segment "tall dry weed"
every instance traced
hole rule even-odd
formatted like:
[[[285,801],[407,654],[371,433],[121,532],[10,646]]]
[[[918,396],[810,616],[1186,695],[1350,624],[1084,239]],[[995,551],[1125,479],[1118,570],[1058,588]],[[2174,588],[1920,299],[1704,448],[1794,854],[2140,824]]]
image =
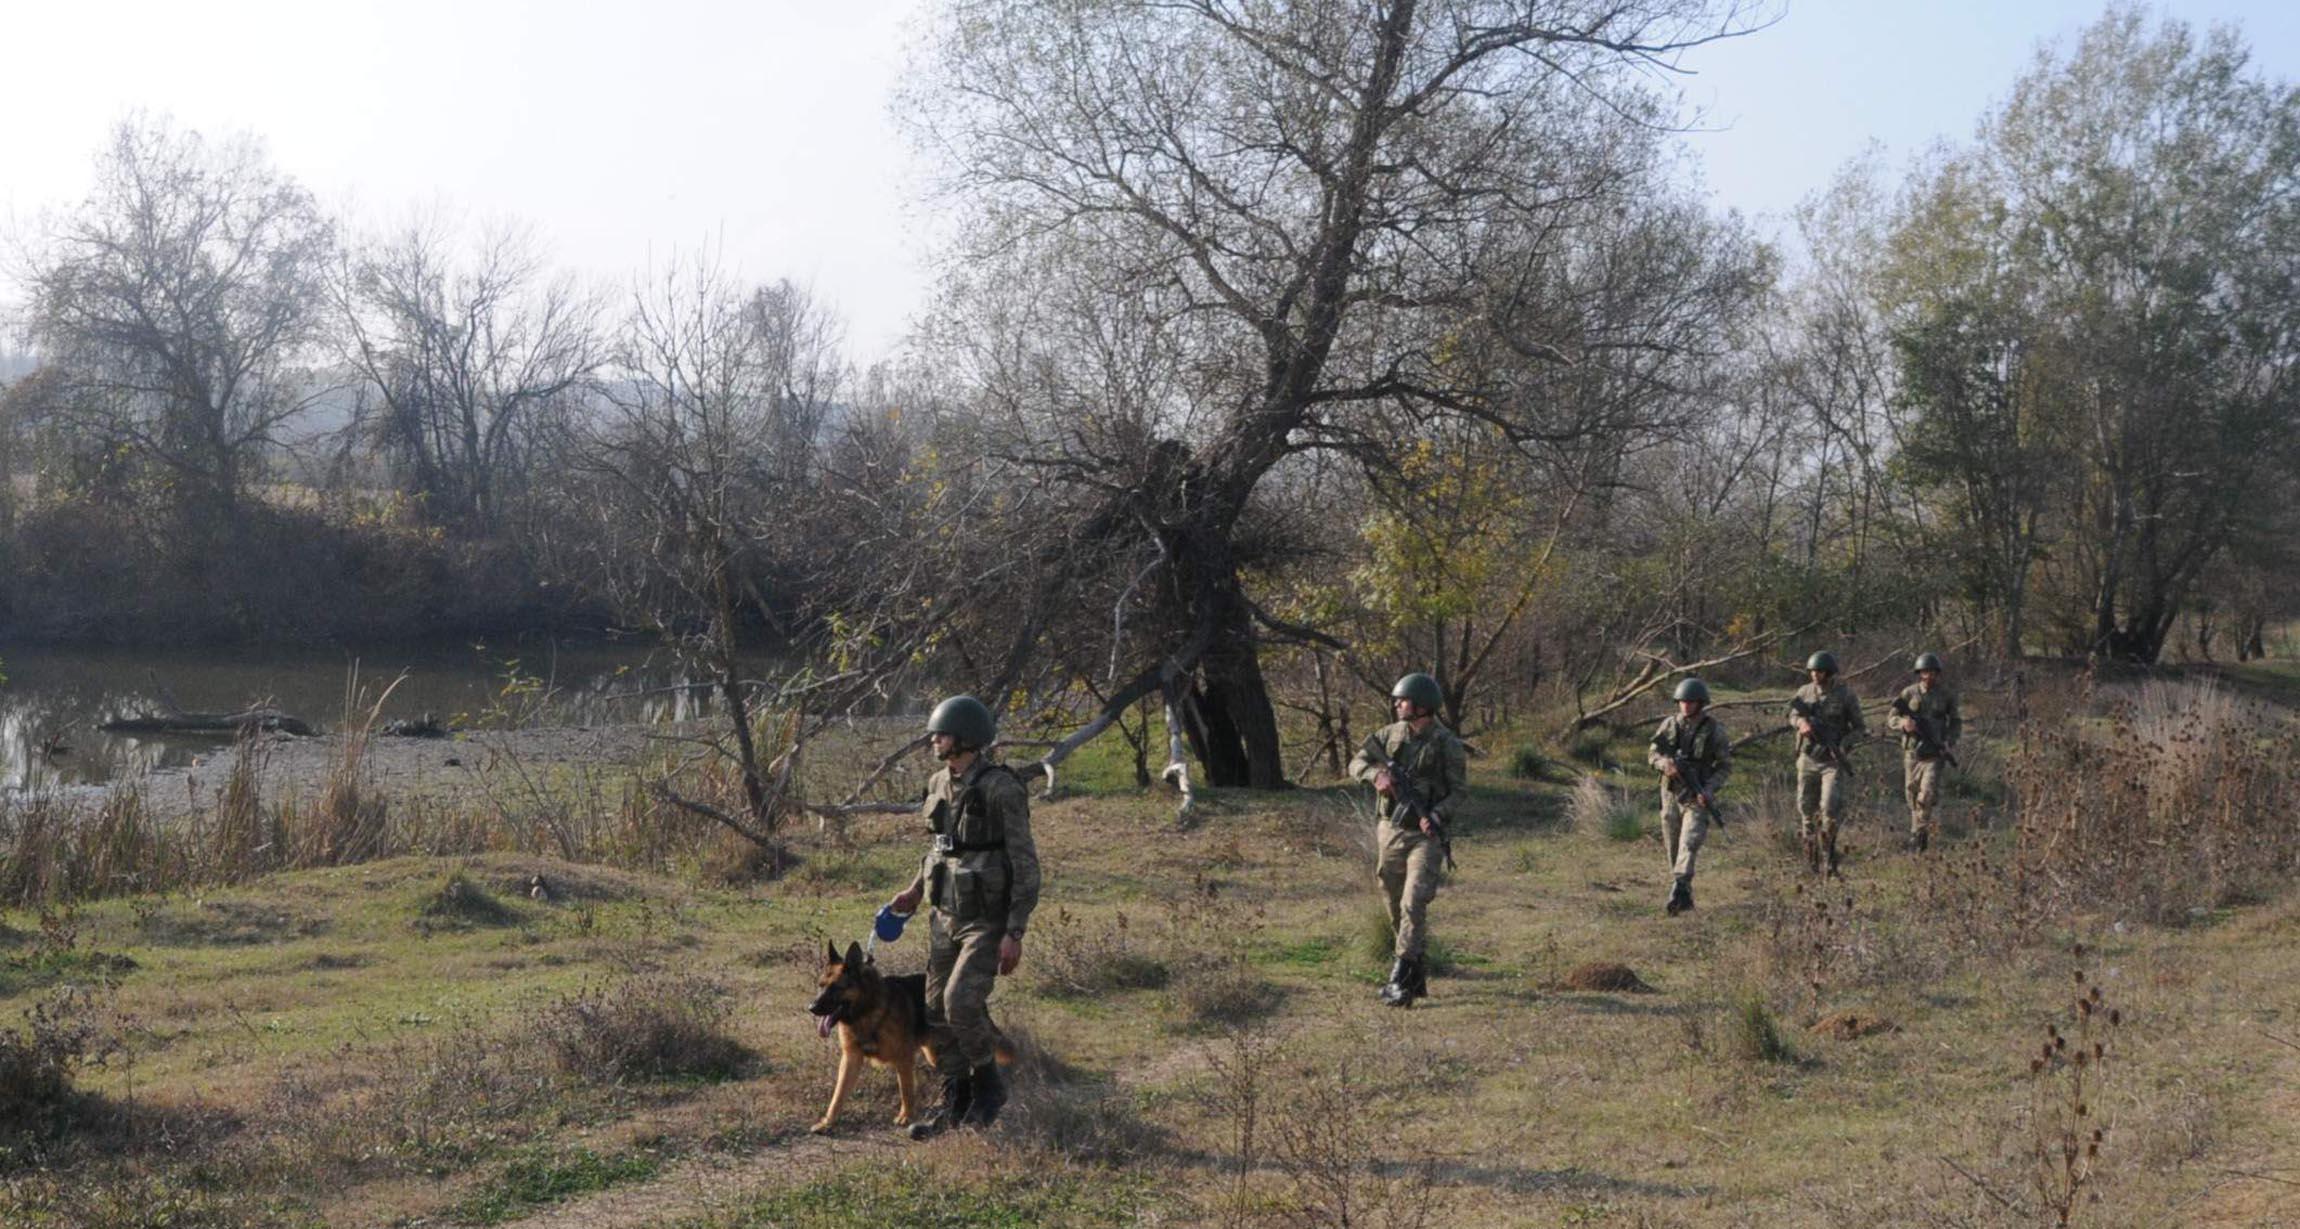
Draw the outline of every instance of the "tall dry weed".
[[[2292,800],[2300,795],[2300,735],[2289,720],[2259,706],[2241,703],[2210,685],[2152,681],[2133,694],[2113,698],[2102,723],[2024,723],[2007,773],[2017,837],[2008,879],[2012,907],[2030,928],[2081,913],[2173,923],[2230,903],[2263,897],[2300,869],[2300,825],[2291,821]]]

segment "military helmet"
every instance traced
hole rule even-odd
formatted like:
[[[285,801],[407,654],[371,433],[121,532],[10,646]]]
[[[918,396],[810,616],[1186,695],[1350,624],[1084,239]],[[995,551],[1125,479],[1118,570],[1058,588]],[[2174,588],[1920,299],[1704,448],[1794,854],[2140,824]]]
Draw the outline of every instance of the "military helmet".
[[[1443,692],[1439,683],[1430,674],[1415,672],[1402,677],[1394,684],[1391,694],[1392,698],[1406,698],[1425,711],[1435,712],[1443,706]]]
[[[1940,671],[1944,669],[1941,659],[1936,653],[1928,651],[1919,655],[1915,660],[1913,668],[1917,672],[1929,671]]]
[[[973,749],[986,748],[996,740],[995,718],[983,703],[971,695],[958,695],[943,700],[934,710],[926,724],[929,734],[949,734]]]
[[[1805,667],[1807,671],[1819,671],[1834,673],[1838,671],[1838,663],[1833,654],[1827,651],[1817,651],[1810,656]]]
[[[1704,681],[1694,677],[1686,677],[1676,686],[1672,698],[1679,701],[1691,700],[1707,705],[1710,701],[1710,693]]]

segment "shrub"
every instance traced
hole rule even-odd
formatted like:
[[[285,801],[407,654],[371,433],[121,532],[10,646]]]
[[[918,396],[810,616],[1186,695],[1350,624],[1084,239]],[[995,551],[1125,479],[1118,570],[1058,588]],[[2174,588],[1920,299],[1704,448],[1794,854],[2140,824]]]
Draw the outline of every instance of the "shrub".
[[[1171,977],[1167,962],[1152,952],[1122,911],[1114,913],[1109,922],[1097,929],[1087,930],[1064,908],[1057,908],[1049,926],[1042,927],[1034,960],[1037,983],[1042,992],[1055,997],[1089,998],[1117,991],[1163,988]]]
[[[1737,997],[1730,1009],[1728,1033],[1733,1054],[1746,1062],[1793,1063],[1797,1057],[1784,1036],[1772,1011],[1761,994],[1751,989]]]
[[[0,1032],[0,1129],[19,1131],[50,1125],[70,1110],[78,1098],[73,1084],[78,1071],[88,1064],[101,1064],[123,1049],[105,1006],[88,988],[69,985],[24,1012],[25,1028]]]
[[[595,1083],[684,1078],[710,1080],[739,1078],[754,1069],[758,1055],[723,1030],[732,1006],[722,985],[691,975],[659,974],[634,977],[604,989],[585,988],[552,1002],[537,1017],[539,1037],[565,1072]]]

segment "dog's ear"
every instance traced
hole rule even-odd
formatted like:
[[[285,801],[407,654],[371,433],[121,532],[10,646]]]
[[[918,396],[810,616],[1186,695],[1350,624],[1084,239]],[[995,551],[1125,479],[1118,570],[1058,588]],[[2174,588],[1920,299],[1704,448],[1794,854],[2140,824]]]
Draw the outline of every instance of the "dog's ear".
[[[844,958],[844,963],[849,966],[860,967],[863,963],[863,957],[859,943],[851,942]]]
[[[833,942],[826,938],[825,960],[826,964],[835,964],[840,962],[840,956]]]

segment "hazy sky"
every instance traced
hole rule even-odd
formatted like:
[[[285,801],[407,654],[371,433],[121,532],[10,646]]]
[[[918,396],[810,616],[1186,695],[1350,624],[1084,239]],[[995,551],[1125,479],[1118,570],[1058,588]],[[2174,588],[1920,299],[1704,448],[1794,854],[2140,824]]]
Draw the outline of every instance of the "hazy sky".
[[[276,165],[361,218],[386,222],[418,206],[444,203],[474,217],[530,220],[566,266],[618,282],[672,251],[714,242],[746,276],[806,281],[844,313],[857,358],[874,358],[892,346],[929,286],[933,228],[919,201],[922,181],[888,110],[923,0],[659,0],[643,6],[509,0],[167,0],[0,0],[0,230],[28,231],[41,210],[80,199],[107,128],[138,108],[209,133],[248,130],[265,139]],[[1775,216],[1821,185],[1872,138],[1897,162],[1940,136],[1962,139],[2046,39],[2068,37],[2103,11],[2098,0],[1791,0],[1784,20],[1766,32],[1696,52],[1676,84],[1716,129],[1689,138],[1717,204]],[[2286,0],[2172,0],[2162,10],[2194,23],[2241,22],[2262,71],[2300,78],[2300,5]]]

